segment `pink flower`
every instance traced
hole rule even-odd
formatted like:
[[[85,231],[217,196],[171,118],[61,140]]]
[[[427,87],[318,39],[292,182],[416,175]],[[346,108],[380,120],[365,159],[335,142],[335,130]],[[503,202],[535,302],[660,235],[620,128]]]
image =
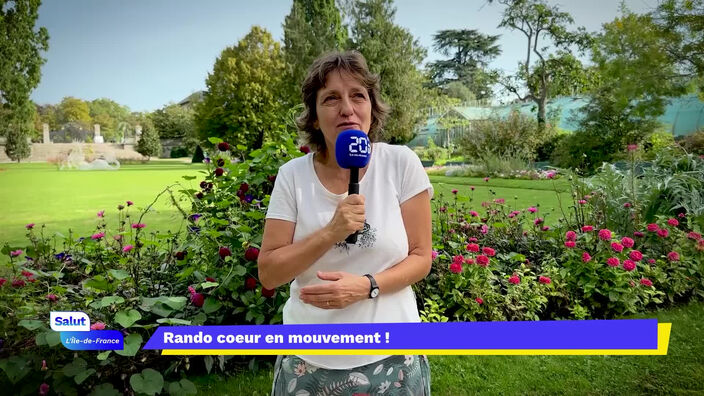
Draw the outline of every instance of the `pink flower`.
[[[594,227],[590,225],[586,225],[581,228],[582,232],[590,232],[594,230]]]
[[[648,260],[648,263],[651,264],[655,264],[656,262],[656,260],[651,258],[651,259]]]
[[[191,302],[194,306],[198,307],[202,307],[204,303],[204,298],[203,294],[199,293],[195,293],[191,295]]]
[[[568,248],[575,248],[576,246],[576,242],[574,241],[569,240],[564,242],[564,246],[566,246]]]
[[[545,232],[550,230],[550,227],[548,226],[543,226],[542,228],[542,232],[543,231]]]
[[[628,248],[632,248],[634,245],[634,240],[628,237],[624,237],[621,239],[621,243],[624,247]]]
[[[631,203],[627,202],[623,204],[623,207],[626,208],[630,208],[632,206]]]
[[[588,252],[583,252],[582,257],[582,261],[586,263],[587,262],[591,261],[592,258]]]
[[[29,278],[29,277],[33,277],[34,275],[33,273],[25,270],[21,271],[21,274],[26,277]]]
[[[470,190],[473,191],[475,190],[475,186],[470,186]]]
[[[120,235],[114,235],[113,238],[115,241],[118,241],[122,239],[122,236]]]
[[[122,250],[125,254],[126,253],[132,250],[135,247],[132,245],[128,245],[130,244],[126,245],[122,248]]]
[[[433,250],[431,254],[432,261],[433,259],[434,261],[437,257],[439,253],[437,251]]]
[[[498,198],[493,201],[498,204],[503,204],[505,203],[505,199],[501,198]]]
[[[127,206],[132,206],[134,203],[132,201],[128,200],[126,202]]]
[[[480,305],[484,303],[483,299],[478,297],[474,299],[476,300],[475,301],[479,304],[480,304]]]
[[[476,242],[479,240],[475,237],[471,237],[470,239],[469,237],[469,242]]]
[[[611,247],[614,251],[618,252],[622,252],[624,247],[620,243],[614,242],[612,244],[611,242]]]
[[[493,248],[487,247],[483,247],[482,250],[483,253],[487,256],[491,257],[495,256],[495,251]]]
[[[549,284],[551,283],[551,279],[549,277],[541,276],[539,278],[539,283],[545,284]]]
[[[648,224],[647,227],[646,227],[649,232],[657,232],[659,229],[658,225],[654,223],[650,223],[652,224]]]
[[[97,217],[102,218],[104,217],[104,212],[106,211],[102,210],[98,212],[97,213]]]
[[[224,246],[222,246],[221,248],[220,246],[218,253],[220,257],[224,259],[224,258],[229,256],[231,255],[231,251],[228,247]]]
[[[611,257],[607,259],[607,265],[609,265],[611,267],[616,267],[620,264],[620,260],[618,258],[614,257]]]
[[[530,207],[526,210],[529,210],[527,211],[531,213],[535,213],[537,212],[537,208],[535,207]]]
[[[636,151],[638,149],[638,145],[636,144],[631,144],[627,145],[627,150],[630,152]]]
[[[659,229],[657,232],[657,234],[659,237],[664,238],[668,237],[669,233],[670,232],[666,229]]]
[[[516,215],[513,213],[511,213],[506,217],[510,218],[514,218]]]
[[[670,226],[675,227],[677,227],[679,225],[679,221],[678,220],[674,218],[669,218],[667,222]]]
[[[260,252],[258,248],[254,247],[248,247],[245,252],[245,259],[249,261],[256,261],[258,258]]]
[[[567,231],[565,235],[565,239],[568,241],[576,241],[577,236],[576,232],[569,230],[571,231]]]
[[[491,179],[489,177],[485,177],[484,180],[486,182],[487,182]]]
[[[98,232],[100,233],[93,234],[91,237],[92,240],[99,240],[106,236],[104,232]]]
[[[464,261],[464,257],[461,255],[456,255],[452,257],[452,261],[453,263],[462,264]]]
[[[653,286],[653,285],[652,281],[646,278],[642,278],[640,281],[640,284],[646,286]]]
[[[104,330],[105,328],[105,324],[102,322],[97,322],[93,324],[90,327],[91,330]]]
[[[630,260],[631,259],[635,261],[641,261],[643,257],[642,253],[641,252],[637,250],[634,250],[629,253]]]
[[[611,240],[612,236],[612,234],[610,230],[606,229],[601,229],[598,234],[598,237],[601,239],[606,241]]]
[[[470,265],[474,264],[475,262],[475,260],[469,257],[468,257],[464,259],[464,263]]]
[[[11,283],[11,284],[13,288],[17,288],[24,287],[26,284],[24,280],[20,279],[14,279]]]
[[[24,252],[20,249],[14,251],[10,251],[10,256],[13,257],[17,257],[19,256]]]
[[[449,268],[451,272],[456,273],[461,273],[462,271],[462,265],[454,262],[453,263],[449,265],[451,266]]]
[[[520,278],[515,274],[510,277],[509,278],[509,283],[516,285],[520,283]]]
[[[457,189],[453,189],[451,192],[456,195],[458,192],[458,190]]]
[[[54,294],[50,294],[46,295],[46,297],[49,301],[53,302],[57,301],[58,297]]]
[[[544,222],[544,219],[540,217],[539,217],[535,219],[534,220],[534,225],[536,225],[536,226]]]
[[[679,253],[674,251],[672,251],[667,254],[667,256],[668,260],[672,262],[679,261],[680,259]]]
[[[480,248],[478,244],[474,243],[471,243],[466,246],[466,250],[470,252],[479,252]]]
[[[687,237],[690,239],[697,240],[701,239],[701,234],[700,234],[696,232],[692,231],[687,234]]]
[[[2,287],[7,281],[7,279],[5,278],[0,278],[0,287]]]
[[[477,255],[476,260],[478,265],[483,266],[481,267],[486,267],[488,266],[490,261],[489,257],[488,257],[484,255]]]
[[[46,360],[42,360],[42,364],[41,371],[47,371],[48,369],[46,362]]]
[[[483,224],[480,229],[480,232],[483,234],[487,234],[488,232],[488,226],[485,224]]]
[[[587,201],[582,199],[583,200],[579,200],[578,203],[581,205],[583,205],[587,203]]]
[[[630,271],[628,272],[635,270],[636,266],[636,264],[634,261],[630,260],[626,259],[628,260],[624,260],[623,264],[623,268],[627,271]]]
[[[444,213],[445,211],[446,213],[446,207],[442,206],[439,208],[439,211]]]
[[[684,213],[679,213],[678,216],[680,218],[685,218],[686,216],[686,214]]]
[[[644,233],[643,233],[639,231],[636,231],[632,234],[636,237],[644,237]]]
[[[24,227],[28,230],[30,230],[34,228],[35,224],[36,223],[30,223],[28,224]]]
[[[39,387],[39,392],[38,392],[40,396],[44,396],[48,394],[50,387],[47,383],[42,383]]]
[[[146,224],[142,223],[135,223],[130,226],[134,229],[141,229],[146,227]]]

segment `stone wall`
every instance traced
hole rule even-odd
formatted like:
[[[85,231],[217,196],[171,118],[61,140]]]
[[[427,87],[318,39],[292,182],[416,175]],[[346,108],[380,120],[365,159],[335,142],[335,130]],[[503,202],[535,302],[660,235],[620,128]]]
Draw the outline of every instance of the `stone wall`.
[[[145,158],[134,150],[134,145],[130,144],[102,143],[82,143],[82,149],[88,161],[90,156],[98,156],[105,153],[112,152],[118,160],[128,159],[137,160],[144,160]],[[33,143],[31,146],[31,156],[21,161],[24,162],[39,162],[54,161],[66,156],[76,145],[76,143]],[[0,141],[0,163],[5,162],[11,162],[5,152],[4,142]]]

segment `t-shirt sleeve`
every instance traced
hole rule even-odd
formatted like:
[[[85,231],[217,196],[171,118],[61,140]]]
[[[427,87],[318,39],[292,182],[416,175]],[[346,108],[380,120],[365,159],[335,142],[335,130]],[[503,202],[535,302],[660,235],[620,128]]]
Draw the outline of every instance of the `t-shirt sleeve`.
[[[266,216],[267,219],[277,219],[289,221],[295,223],[297,218],[297,210],[294,187],[293,186],[293,176],[289,169],[283,166],[279,170],[278,174],[276,178],[273,190],[271,194]]]
[[[425,171],[419,158],[410,148],[403,146],[401,162],[401,188],[399,196],[399,204],[415,196],[422,191],[427,190],[431,199],[433,196],[434,190]]]

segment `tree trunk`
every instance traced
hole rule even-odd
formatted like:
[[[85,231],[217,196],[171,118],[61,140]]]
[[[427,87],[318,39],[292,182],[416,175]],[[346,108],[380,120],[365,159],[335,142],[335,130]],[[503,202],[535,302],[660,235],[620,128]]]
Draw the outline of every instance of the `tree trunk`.
[[[538,112],[537,116],[538,126],[541,131],[545,129],[546,123],[546,114],[547,98],[548,97],[544,96],[537,99],[536,102],[538,106]]]

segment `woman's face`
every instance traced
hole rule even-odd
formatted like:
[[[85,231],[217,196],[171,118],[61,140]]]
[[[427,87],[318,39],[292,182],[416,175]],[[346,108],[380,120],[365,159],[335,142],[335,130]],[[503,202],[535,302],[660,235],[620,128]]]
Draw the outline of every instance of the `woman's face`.
[[[316,103],[316,112],[318,117],[314,126],[322,131],[328,149],[334,152],[334,145],[339,133],[345,130],[352,129],[360,130],[368,134],[372,118],[371,114],[372,108],[370,99],[367,89],[351,74],[344,71],[334,71],[328,74],[325,85],[317,92]]]

